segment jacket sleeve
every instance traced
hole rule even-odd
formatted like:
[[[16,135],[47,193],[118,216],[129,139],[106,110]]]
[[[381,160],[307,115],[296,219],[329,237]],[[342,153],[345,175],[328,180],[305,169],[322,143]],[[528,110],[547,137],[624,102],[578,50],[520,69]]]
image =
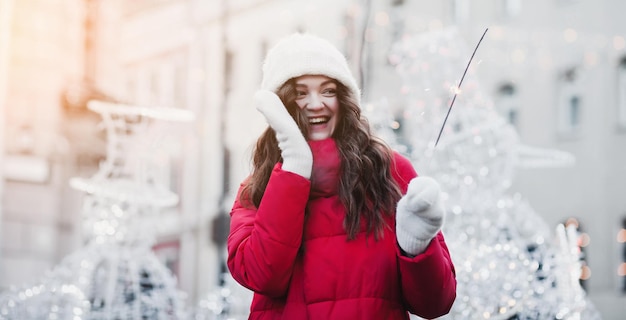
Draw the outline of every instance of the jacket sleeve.
[[[424,252],[412,258],[403,254],[401,248],[397,245],[396,247],[400,280],[402,287],[402,293],[409,312],[427,319],[437,318],[449,312],[456,298],[456,280],[455,269],[443,235],[440,231],[431,241]],[[393,172],[394,177],[399,184],[403,194],[405,194],[409,183],[417,174],[409,160],[400,155],[396,154]]]
[[[227,244],[228,252],[228,258],[227,265],[234,279],[244,286],[255,292],[272,297],[279,297],[285,294],[288,287],[297,253],[301,244],[303,231],[304,215],[310,191],[310,181],[302,176],[280,169],[282,164],[278,163],[273,170],[258,209],[245,208],[236,198],[230,214],[231,218],[230,231]]]
[[[450,310],[456,298],[456,285],[455,270],[443,235],[440,231],[431,242],[424,252],[413,258],[402,255],[401,250],[398,246],[397,250],[399,271],[401,279],[402,291],[405,302],[410,312],[427,319],[433,319],[447,314]]]

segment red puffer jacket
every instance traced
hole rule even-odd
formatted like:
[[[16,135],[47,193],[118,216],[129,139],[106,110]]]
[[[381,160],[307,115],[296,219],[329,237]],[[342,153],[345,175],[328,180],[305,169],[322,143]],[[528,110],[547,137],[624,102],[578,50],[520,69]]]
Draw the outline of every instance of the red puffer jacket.
[[[310,142],[314,158],[313,172],[311,181],[293,173],[282,170],[280,163],[274,168],[258,210],[245,208],[237,200],[232,208],[230,234],[228,240],[228,266],[233,276],[239,283],[255,292],[251,307],[250,319],[287,319],[291,320],[310,319],[369,319],[376,320],[409,319],[408,311],[429,320],[445,314],[450,310],[456,296],[455,272],[442,233],[438,234],[423,253],[413,258],[403,256],[397,244],[395,234],[395,218],[389,217],[383,239],[377,240],[362,231],[354,240],[348,241],[343,225],[345,210],[338,196],[340,158],[333,139]],[[410,162],[399,154],[395,154],[395,162],[392,169],[393,175],[405,194],[408,183],[416,174]]]

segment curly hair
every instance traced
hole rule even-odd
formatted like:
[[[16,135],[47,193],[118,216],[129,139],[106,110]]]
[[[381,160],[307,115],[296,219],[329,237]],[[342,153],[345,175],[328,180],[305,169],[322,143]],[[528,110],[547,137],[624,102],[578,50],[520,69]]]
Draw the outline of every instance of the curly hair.
[[[385,221],[385,216],[391,216],[395,211],[395,206],[401,195],[400,188],[391,173],[393,153],[389,146],[380,139],[372,135],[368,121],[362,114],[356,98],[351,95],[346,87],[337,81],[337,95],[340,107],[338,125],[332,135],[337,145],[341,160],[341,174],[339,190],[339,196],[346,209],[344,225],[349,240],[355,238],[360,231],[362,221],[365,221],[367,234],[374,234],[376,239],[382,236],[384,229],[389,227]],[[258,207],[265,191],[271,173],[276,163],[282,160],[274,130],[268,127],[257,140],[252,156],[253,170],[251,175],[244,184],[239,199],[243,205]],[[308,121],[298,107],[296,101],[295,79],[291,79],[278,89],[277,94],[295,120],[306,138],[308,131]]]

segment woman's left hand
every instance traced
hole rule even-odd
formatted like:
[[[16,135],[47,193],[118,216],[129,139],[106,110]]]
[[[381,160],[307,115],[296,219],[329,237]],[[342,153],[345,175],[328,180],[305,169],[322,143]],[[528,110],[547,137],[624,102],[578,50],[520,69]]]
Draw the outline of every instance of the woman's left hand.
[[[441,228],[444,220],[445,212],[441,199],[441,193],[439,184],[433,179],[429,177],[416,177],[410,181],[407,192],[398,203],[396,211],[396,235],[398,243],[404,252],[412,256],[416,255],[423,252],[433,238]]]

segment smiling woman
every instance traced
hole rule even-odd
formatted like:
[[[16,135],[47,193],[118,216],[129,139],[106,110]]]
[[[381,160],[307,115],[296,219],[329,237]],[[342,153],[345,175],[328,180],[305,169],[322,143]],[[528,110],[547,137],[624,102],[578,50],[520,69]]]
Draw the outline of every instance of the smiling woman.
[[[270,125],[257,141],[253,154],[253,171],[241,186],[231,212],[231,222],[228,240],[228,266],[234,279],[254,292],[249,319],[409,319],[409,312],[430,320],[448,313],[456,297],[455,271],[441,230],[444,214],[439,184],[429,177],[418,177],[409,160],[392,150],[381,140],[371,134],[368,122],[361,114],[359,89],[342,54],[327,41],[309,34],[295,34],[284,39],[269,51],[264,64],[261,88],[255,95],[256,107]]]

